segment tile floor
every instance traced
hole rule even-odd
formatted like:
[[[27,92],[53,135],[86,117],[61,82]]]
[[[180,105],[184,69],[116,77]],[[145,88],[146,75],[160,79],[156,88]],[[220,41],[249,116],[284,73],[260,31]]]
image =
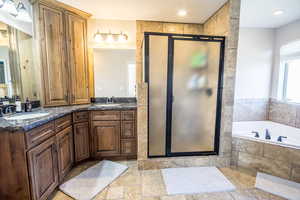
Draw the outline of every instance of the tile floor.
[[[121,161],[121,163],[128,165],[129,169],[120,177],[94,198],[94,200],[283,200],[285,199],[254,188],[255,181],[255,177],[245,172],[229,168],[220,168],[223,174],[236,186],[237,190],[230,192],[226,192],[210,193],[190,195],[183,195],[167,196],[161,172],[160,170],[152,170],[138,171],[136,161]],[[89,167],[97,163],[94,161],[89,161],[75,167],[70,173],[67,178],[68,179],[75,176]],[[72,198],[57,190],[49,200],[73,200]]]

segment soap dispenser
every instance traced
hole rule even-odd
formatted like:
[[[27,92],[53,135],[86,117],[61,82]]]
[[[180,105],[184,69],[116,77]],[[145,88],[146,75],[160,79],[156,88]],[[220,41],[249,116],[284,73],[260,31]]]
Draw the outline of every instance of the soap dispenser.
[[[2,105],[9,105],[9,98],[6,96],[5,96],[2,103],[4,104]]]
[[[32,105],[27,96],[25,104],[25,112],[31,112],[32,110]]]
[[[15,102],[16,108],[16,112],[20,113],[21,111],[22,113],[22,105],[21,100],[19,96],[16,96]]]

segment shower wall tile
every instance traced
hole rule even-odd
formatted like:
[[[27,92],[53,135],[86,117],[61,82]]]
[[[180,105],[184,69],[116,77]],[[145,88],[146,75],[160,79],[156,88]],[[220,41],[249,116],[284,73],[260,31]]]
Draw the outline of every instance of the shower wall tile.
[[[233,121],[255,121],[268,120],[269,104],[269,100],[267,99],[236,99],[234,103],[234,114]]]
[[[142,83],[142,65],[143,59],[142,46],[143,34],[145,31],[154,32],[170,32],[190,34],[222,35],[226,36],[226,42],[224,64],[224,83],[222,104],[220,142],[220,150],[219,155],[213,156],[174,157],[170,158],[147,158],[147,133],[147,106],[146,90],[142,84],[139,84],[138,89],[138,165],[139,169],[158,169],[172,167],[210,166],[225,167],[230,166],[232,146],[231,145],[232,138],[231,136],[232,128],[234,87],[235,83],[237,45],[235,44],[238,38],[238,34],[239,26],[238,22],[239,14],[239,0],[230,0],[202,25],[198,24],[182,24],[157,22],[141,21],[137,21],[137,57],[137,82]]]

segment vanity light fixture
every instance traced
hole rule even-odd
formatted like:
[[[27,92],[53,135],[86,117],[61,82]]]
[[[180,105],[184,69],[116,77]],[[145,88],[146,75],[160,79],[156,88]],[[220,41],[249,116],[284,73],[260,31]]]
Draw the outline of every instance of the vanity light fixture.
[[[107,33],[102,33],[98,30],[94,35],[94,41],[98,43],[103,42],[111,43],[116,42],[124,43],[125,42],[129,39],[128,38],[127,34],[126,34],[122,32],[118,33],[111,33],[110,31]]]
[[[17,14],[16,18],[19,20],[27,22],[32,22],[32,20],[23,3],[21,2],[20,1],[17,7],[18,14]]]
[[[277,10],[273,11],[273,15],[278,16],[278,15],[282,15],[284,12],[285,11],[278,9],[280,10]]]
[[[15,2],[12,0],[4,0],[3,4],[1,8],[7,12],[15,16],[18,14],[17,7],[16,9]]]
[[[94,34],[94,38],[95,42],[99,43],[103,41],[103,38],[99,30]]]
[[[177,14],[182,17],[186,16],[187,15],[187,11],[183,9],[179,10]]]

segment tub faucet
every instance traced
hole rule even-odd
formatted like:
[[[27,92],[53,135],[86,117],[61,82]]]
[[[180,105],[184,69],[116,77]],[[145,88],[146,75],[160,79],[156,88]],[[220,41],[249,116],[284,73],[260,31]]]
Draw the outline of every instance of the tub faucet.
[[[259,138],[259,132],[255,131],[253,131],[251,132],[255,134],[254,137]]]
[[[267,140],[271,140],[271,136],[268,129],[266,129],[266,133],[265,138]]]
[[[287,138],[287,136],[279,136],[277,140],[278,142],[282,142],[283,137],[284,138]]]

